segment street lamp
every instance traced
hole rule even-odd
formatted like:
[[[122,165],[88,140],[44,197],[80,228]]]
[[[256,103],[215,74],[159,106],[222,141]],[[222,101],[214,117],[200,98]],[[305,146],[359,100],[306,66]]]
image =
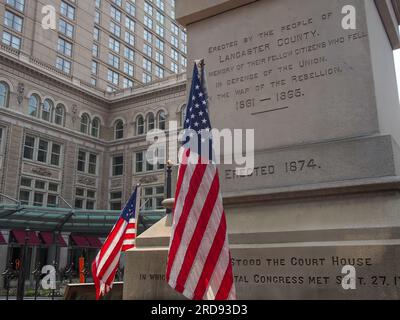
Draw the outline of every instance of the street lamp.
[[[30,231],[30,229],[26,229],[25,232],[25,238],[24,245],[22,251],[21,258],[21,262],[18,277],[17,296],[17,300],[22,300],[24,299],[25,285],[25,273],[27,268],[26,267],[26,260],[28,253],[27,253]]]

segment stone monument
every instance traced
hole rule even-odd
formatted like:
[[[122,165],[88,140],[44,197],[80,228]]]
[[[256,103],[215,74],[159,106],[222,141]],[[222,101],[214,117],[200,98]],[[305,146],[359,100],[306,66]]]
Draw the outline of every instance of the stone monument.
[[[234,166],[220,165],[221,182],[227,218],[238,299],[400,299],[400,110],[392,50],[399,47],[400,0],[212,0],[206,1],[176,0],[177,20],[188,28],[189,62],[203,57],[206,63],[211,120],[215,128],[255,129],[255,171],[249,176],[237,176]],[[175,299],[182,298],[168,287],[164,277],[170,229],[162,220],[137,239],[137,249],[127,253],[124,287],[124,299]]]

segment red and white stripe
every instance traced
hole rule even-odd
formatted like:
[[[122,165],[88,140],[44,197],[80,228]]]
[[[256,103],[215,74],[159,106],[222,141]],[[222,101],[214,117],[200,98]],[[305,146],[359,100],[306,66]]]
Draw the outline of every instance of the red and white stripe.
[[[179,169],[176,193],[172,232],[166,275],[170,286],[190,299],[203,300],[220,300],[235,299],[236,295],[230,256],[225,215],[223,208],[218,173],[215,164],[202,164],[198,160],[196,165],[185,162],[191,151],[186,150]]]
[[[130,218],[124,237],[124,239],[122,247],[122,251],[124,252],[128,250],[132,249],[135,247],[136,231],[136,221],[133,217],[131,220]]]

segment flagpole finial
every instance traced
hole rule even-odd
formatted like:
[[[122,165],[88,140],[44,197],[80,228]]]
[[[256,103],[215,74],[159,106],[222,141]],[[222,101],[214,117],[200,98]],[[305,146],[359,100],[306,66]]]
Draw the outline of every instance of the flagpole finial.
[[[172,167],[174,164],[172,160],[167,160],[167,166]]]

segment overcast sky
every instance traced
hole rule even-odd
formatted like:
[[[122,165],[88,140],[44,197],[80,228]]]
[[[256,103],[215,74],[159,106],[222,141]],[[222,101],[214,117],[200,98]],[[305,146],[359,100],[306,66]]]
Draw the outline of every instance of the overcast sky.
[[[400,94],[400,49],[399,49],[394,52],[395,57],[396,69],[397,77],[397,81],[399,89],[399,96]]]

